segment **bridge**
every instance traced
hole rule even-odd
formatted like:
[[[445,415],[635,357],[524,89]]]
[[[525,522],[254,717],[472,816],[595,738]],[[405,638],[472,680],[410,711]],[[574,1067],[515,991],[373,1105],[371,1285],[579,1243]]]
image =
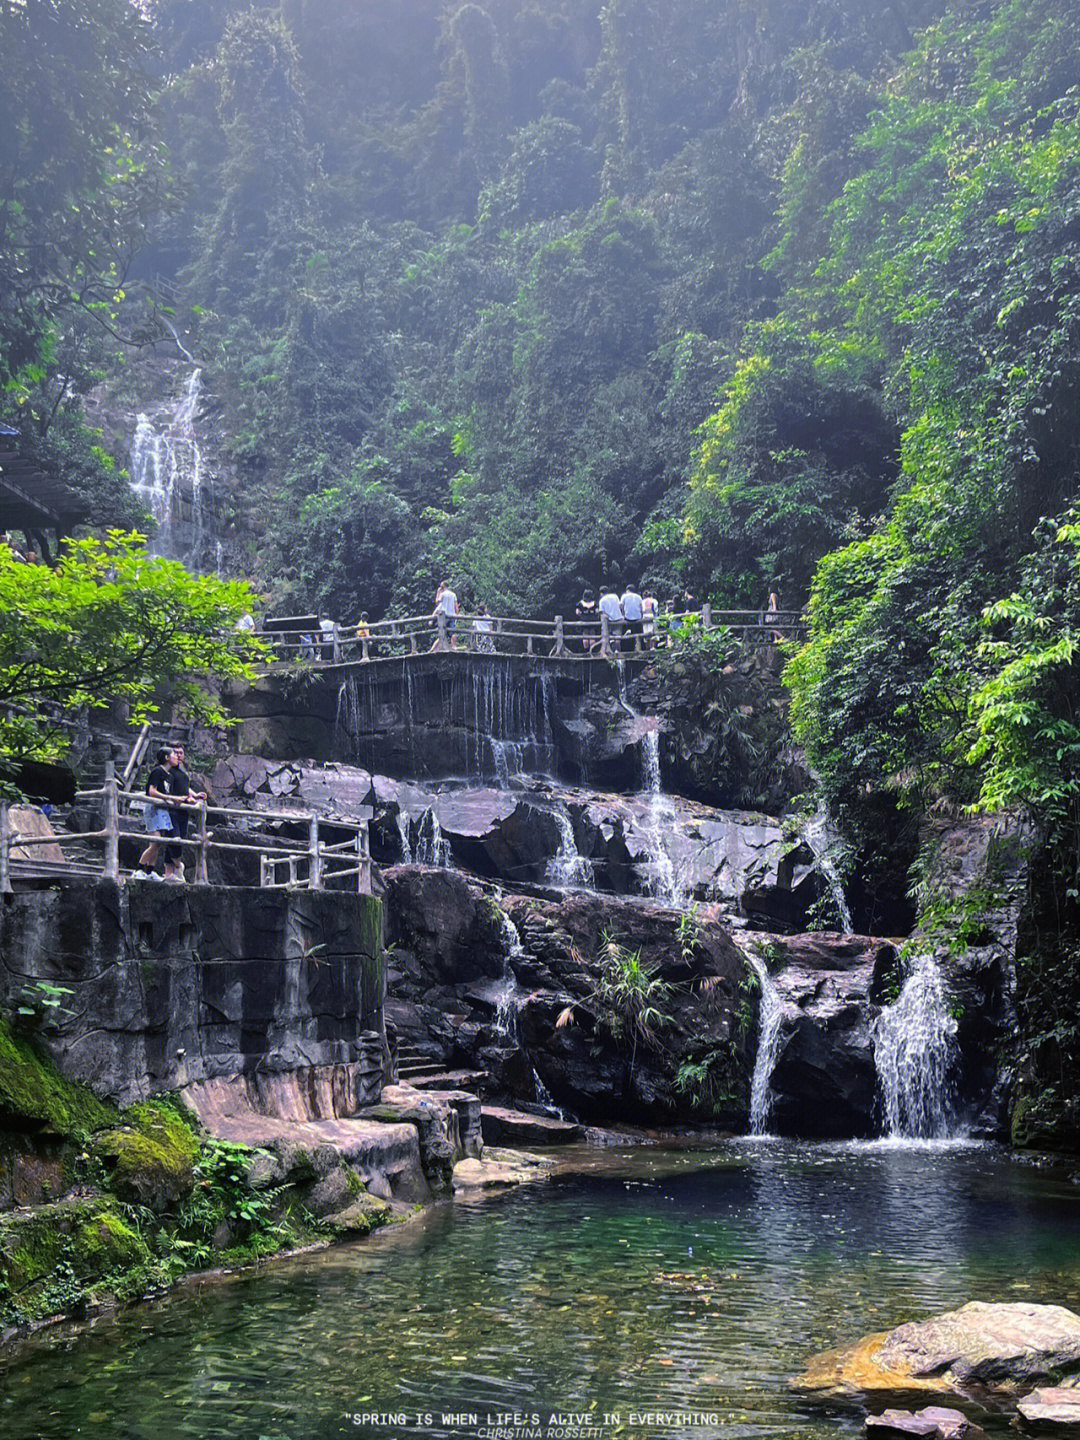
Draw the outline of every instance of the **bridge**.
[[[659,616],[653,634],[631,633],[628,627],[601,615],[585,620],[515,618],[465,612],[452,619],[442,612],[347,626],[316,616],[278,617],[264,621],[262,637],[273,651],[273,665],[377,663],[429,654],[461,655],[476,659],[496,655],[550,659],[567,662],[615,661],[624,656],[645,657],[656,650],[668,648],[696,632],[729,636],[743,646],[762,647],[805,639],[809,623],[804,611],[716,610],[706,603],[699,610]]]

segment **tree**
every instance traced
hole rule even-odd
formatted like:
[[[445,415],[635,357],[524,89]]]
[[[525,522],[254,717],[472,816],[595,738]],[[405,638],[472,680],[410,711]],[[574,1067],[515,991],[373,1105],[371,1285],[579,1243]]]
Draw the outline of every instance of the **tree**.
[[[69,540],[56,567],[23,563],[6,547],[0,547],[0,606],[5,616],[0,638],[0,760],[51,759],[63,752],[67,742],[47,714],[103,708],[118,700],[126,701],[136,723],[158,710],[166,688],[171,702],[213,724],[224,718],[207,681],[253,678],[252,662],[264,652],[261,641],[235,629],[236,620],[252,605],[248,584],[191,576],[179,563],[147,555],[142,535],[112,530],[106,539]]]

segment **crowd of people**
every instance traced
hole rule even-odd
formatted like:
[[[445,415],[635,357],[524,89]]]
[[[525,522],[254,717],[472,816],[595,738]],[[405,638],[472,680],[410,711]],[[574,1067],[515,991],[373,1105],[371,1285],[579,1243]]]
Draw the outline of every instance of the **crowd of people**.
[[[603,646],[603,620],[607,621],[609,649],[622,653],[649,652],[665,642],[666,630],[661,623],[662,618],[684,617],[699,614],[699,604],[689,589],[662,604],[646,586],[643,594],[631,580],[621,590],[612,582],[598,595],[586,587],[576,605],[573,623],[565,628],[565,647],[573,649],[579,646],[589,655]],[[362,612],[355,626],[343,625],[324,617],[299,633],[297,649],[300,659],[328,664],[346,658],[358,658],[362,661],[377,657],[376,642],[383,655],[398,653],[409,636],[380,630],[376,641],[367,611]],[[458,593],[449,579],[439,583],[427,624],[440,627],[429,648],[434,652],[444,644],[455,651],[463,645],[475,653],[495,654],[499,627],[484,603],[477,604],[464,634]],[[781,609],[776,587],[771,587],[764,613],[773,616]],[[237,628],[255,629],[253,617],[245,614]],[[361,642],[359,656],[351,642]],[[511,638],[520,638],[519,632],[509,631]]]

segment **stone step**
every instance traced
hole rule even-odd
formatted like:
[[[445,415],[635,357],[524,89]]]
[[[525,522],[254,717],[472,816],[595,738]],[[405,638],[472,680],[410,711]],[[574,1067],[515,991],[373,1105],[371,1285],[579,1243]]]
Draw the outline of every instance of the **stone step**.
[[[515,1147],[520,1146],[553,1146],[572,1143],[584,1139],[584,1129],[581,1125],[549,1117],[535,1116],[507,1108],[484,1105],[481,1110],[483,1139],[485,1144]]]
[[[399,1059],[398,1066],[398,1075],[400,1079],[421,1077],[444,1074],[444,1067],[437,1061],[417,1062],[410,1062],[402,1063]]]
[[[414,1088],[425,1089],[439,1089],[475,1091],[489,1079],[488,1071],[464,1070],[449,1071],[441,1070],[437,1073],[412,1076],[408,1081]]]

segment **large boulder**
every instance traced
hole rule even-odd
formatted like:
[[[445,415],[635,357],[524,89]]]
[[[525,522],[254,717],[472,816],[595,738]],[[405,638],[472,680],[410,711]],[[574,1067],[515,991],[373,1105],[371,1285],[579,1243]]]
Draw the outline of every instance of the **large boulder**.
[[[1040,1380],[1080,1372],[1080,1316],[1060,1306],[1016,1303],[1002,1304],[971,1302],[955,1311],[864,1338],[853,1345],[816,1355],[803,1374],[791,1382],[794,1388],[820,1402],[863,1400],[899,1404],[915,1396],[970,1396],[974,1394],[1007,1399],[1024,1392]]]
[[[763,946],[782,1007],[781,1034],[771,1081],[772,1100],[771,1127],[780,1133],[811,1138],[869,1137],[877,1132],[877,1074],[874,1057],[873,1023],[880,1010],[881,976],[894,967],[896,951],[892,943],[867,937],[818,933],[786,937],[771,937]]]

